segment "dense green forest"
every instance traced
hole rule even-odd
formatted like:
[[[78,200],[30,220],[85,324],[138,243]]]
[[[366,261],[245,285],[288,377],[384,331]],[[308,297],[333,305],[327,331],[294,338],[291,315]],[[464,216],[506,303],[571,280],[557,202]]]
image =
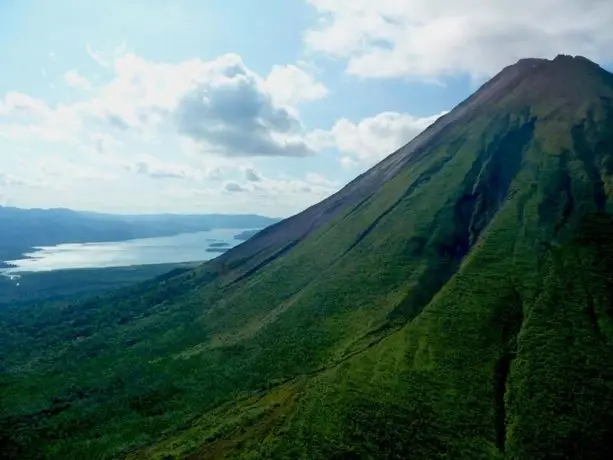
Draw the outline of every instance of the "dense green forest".
[[[0,305],[11,306],[35,303],[45,301],[73,300],[80,297],[124,287],[166,274],[172,270],[193,267],[199,263],[185,263],[183,264],[158,264],[89,269],[76,269],[21,273],[15,280],[5,276],[0,276]]]
[[[100,459],[403,459],[536,460],[613,458],[613,121],[613,76],[584,58],[560,56],[554,60],[523,60],[503,71],[421,135],[323,202],[261,232],[211,262],[81,301],[36,304],[15,314],[15,309],[0,309],[0,445],[3,458]]]

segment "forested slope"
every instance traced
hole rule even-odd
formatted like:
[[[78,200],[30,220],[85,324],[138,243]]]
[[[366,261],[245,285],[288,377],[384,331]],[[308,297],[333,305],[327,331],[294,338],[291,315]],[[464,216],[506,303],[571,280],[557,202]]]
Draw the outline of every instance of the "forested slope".
[[[200,267],[82,303],[49,309],[34,308],[21,319],[1,322],[4,341],[0,393],[2,399],[1,434],[8,458],[240,458],[369,459],[373,458],[456,459],[512,459],[611,458],[613,454],[613,128],[613,76],[585,59],[561,56],[553,60],[523,60],[505,70],[424,133],[332,197],[296,216],[270,227],[215,260]]]

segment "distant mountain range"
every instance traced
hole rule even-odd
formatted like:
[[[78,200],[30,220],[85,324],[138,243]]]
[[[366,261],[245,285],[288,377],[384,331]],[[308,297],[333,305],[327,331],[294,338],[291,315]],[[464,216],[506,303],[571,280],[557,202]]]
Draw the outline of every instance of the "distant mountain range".
[[[17,258],[34,246],[48,246],[66,243],[100,242],[107,241],[121,241],[136,238],[167,236],[183,233],[201,231],[219,228],[249,229],[266,227],[281,220],[252,214],[201,214],[186,215],[164,214],[134,215],[118,215],[60,209],[24,209],[12,207],[0,207],[0,260],[8,260]]]

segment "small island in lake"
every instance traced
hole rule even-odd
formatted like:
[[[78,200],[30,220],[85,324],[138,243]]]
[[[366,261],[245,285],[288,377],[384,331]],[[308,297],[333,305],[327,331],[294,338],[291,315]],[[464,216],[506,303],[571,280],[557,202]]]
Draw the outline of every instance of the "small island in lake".
[[[226,252],[229,248],[211,247],[206,250],[207,252],[216,253],[222,253]]]
[[[260,232],[260,228],[255,230],[250,230],[244,231],[234,236],[234,239],[239,240],[245,241],[249,239],[259,232]]]
[[[223,242],[214,242],[216,243],[212,243],[208,246],[211,248],[222,248],[229,247],[230,245],[229,243]]]

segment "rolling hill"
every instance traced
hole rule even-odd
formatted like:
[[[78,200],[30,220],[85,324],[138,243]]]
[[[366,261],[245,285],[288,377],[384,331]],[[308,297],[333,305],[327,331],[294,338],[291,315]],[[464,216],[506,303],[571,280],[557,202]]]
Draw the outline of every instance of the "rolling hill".
[[[0,314],[0,440],[5,458],[254,459],[612,459],[613,453],[613,75],[584,58],[561,55],[552,60],[524,59],[506,68],[422,134],[325,201],[268,228],[207,264],[89,300],[69,305],[40,305],[21,312],[9,309]]]

